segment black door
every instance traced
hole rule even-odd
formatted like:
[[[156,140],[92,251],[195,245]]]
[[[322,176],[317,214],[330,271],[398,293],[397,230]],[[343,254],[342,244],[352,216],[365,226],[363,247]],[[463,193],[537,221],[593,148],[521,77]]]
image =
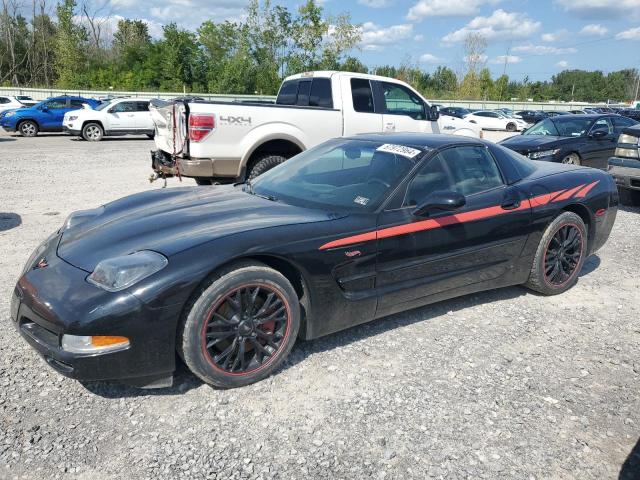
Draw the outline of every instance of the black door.
[[[399,208],[381,212],[378,223],[378,257],[376,287],[379,293],[377,317],[428,303],[429,297],[447,291],[454,291],[479,282],[491,282],[509,273],[511,263],[520,255],[527,237],[531,217],[529,205],[517,187],[506,185],[494,158],[486,147],[467,146],[450,148],[428,160],[408,185],[397,204]],[[412,212],[434,191],[455,191],[465,196],[466,204],[457,211],[431,213],[428,217],[415,217]]]
[[[604,117],[597,120],[591,128],[587,136],[585,144],[582,151],[582,164],[593,168],[606,169],[609,156],[613,156],[617,142],[617,136],[614,131],[611,117]]]

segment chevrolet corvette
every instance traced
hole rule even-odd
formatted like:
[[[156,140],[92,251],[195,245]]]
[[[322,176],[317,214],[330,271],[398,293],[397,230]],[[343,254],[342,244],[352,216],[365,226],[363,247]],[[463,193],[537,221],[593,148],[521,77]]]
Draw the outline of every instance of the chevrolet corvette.
[[[221,388],[241,387],[265,378],[281,367],[297,338],[312,339],[385,316],[465,294],[520,284],[546,296],[565,292],[577,282],[584,260],[605,244],[617,215],[618,194],[612,177],[599,170],[581,166],[532,161],[504,147],[478,139],[455,136],[414,134],[370,134],[331,140],[302,153],[250,182],[234,185],[173,188],[142,192],[93,209],[72,213],[62,226],[34,251],[23,270],[12,296],[11,317],[20,334],[57,372],[81,380],[117,380],[140,387],[170,386],[179,359],[203,381]]]

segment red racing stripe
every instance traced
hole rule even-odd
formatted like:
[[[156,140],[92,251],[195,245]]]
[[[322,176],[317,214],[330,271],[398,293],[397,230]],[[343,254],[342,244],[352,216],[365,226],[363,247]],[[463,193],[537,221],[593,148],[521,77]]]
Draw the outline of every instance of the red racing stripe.
[[[578,192],[575,196],[575,198],[584,198],[590,190],[596,186],[599,182],[600,181],[595,181],[586,186]]]
[[[552,201],[555,202],[559,202],[570,198],[579,190],[583,187],[585,186],[585,183],[571,189],[567,190],[563,193],[555,197]]]
[[[339,239],[324,244],[318,248],[324,250],[374,240],[445,227],[450,225],[464,223],[479,220],[539,206],[543,206],[551,202],[557,202],[568,199],[577,192],[576,198],[583,198],[598,182],[587,185],[582,184],[568,190],[561,190],[522,200],[521,205],[514,209],[507,210],[499,206],[494,206],[447,216],[399,225]]]

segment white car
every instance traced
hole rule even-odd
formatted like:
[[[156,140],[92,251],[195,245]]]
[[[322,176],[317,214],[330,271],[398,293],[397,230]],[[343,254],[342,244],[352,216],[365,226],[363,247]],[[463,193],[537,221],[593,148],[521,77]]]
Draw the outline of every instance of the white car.
[[[488,111],[477,111],[467,115],[463,118],[466,120],[479,125],[482,129],[489,130],[504,130],[513,132],[520,131],[529,127],[530,125],[523,120],[509,117],[501,113],[494,111]]]
[[[275,104],[216,102],[187,99],[172,101],[153,100],[150,107],[156,126],[156,151],[153,155],[154,169],[159,176],[178,173],[182,176],[193,177],[198,184],[227,183],[251,179],[293,156],[332,138],[363,133],[403,132],[440,133],[476,137],[482,134],[480,127],[462,119],[449,116],[440,116],[437,108],[406,83],[390,78],[351,72],[316,71],[298,74],[286,78],[281,86]]]
[[[100,141],[105,136],[115,136],[135,134],[147,135],[151,139],[154,135],[155,127],[149,109],[149,99],[118,98],[102,104],[95,109],[87,108],[71,111],[65,114],[63,121],[63,130],[72,135],[80,136],[88,141]]]
[[[20,96],[0,96],[0,112],[16,109],[24,107],[28,107],[36,104],[37,102],[28,96],[18,95]]]

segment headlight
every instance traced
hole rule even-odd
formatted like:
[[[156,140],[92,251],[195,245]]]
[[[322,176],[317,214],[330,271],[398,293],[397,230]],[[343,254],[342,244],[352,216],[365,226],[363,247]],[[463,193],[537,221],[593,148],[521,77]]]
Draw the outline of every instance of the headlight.
[[[618,143],[631,144],[640,144],[640,138],[637,137],[632,135],[625,134],[621,134],[618,139]]]
[[[68,122],[69,121],[73,121],[77,119],[79,117],[75,116],[71,116],[67,117]]]
[[[634,148],[623,148],[619,147],[615,149],[615,151],[614,156],[618,157],[627,158],[631,158],[635,159],[639,158],[639,154],[638,149]]]
[[[10,117],[15,115],[15,112],[8,112],[3,116],[6,117]]]
[[[537,159],[556,155],[560,150],[561,149],[552,149],[554,150],[549,150],[534,152],[529,153],[529,158],[533,159]]]
[[[63,225],[63,231],[67,230],[103,213],[104,209],[104,205],[96,208],[84,210],[80,210],[72,213],[68,216]]]
[[[117,336],[86,336],[66,335],[62,336],[61,346],[63,350],[73,353],[103,353],[126,349],[130,343],[127,337]]]
[[[168,264],[167,258],[160,254],[152,251],[140,251],[132,254],[108,259],[101,261],[87,278],[88,282],[110,292],[120,291],[127,288],[161,270]]]

